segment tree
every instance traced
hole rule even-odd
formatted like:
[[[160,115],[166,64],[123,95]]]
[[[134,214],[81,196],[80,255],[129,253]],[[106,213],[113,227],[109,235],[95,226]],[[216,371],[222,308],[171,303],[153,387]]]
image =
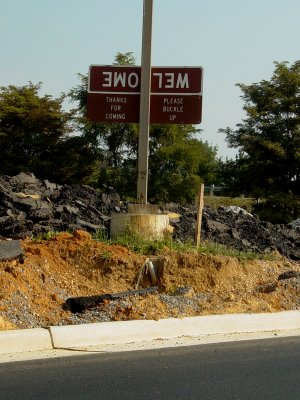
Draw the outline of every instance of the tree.
[[[72,131],[71,122],[72,114],[61,109],[65,96],[63,95],[56,99],[48,95],[40,96],[41,83],[35,85],[30,83],[27,85],[19,87],[13,85],[0,88],[0,149],[1,155],[0,174],[14,175],[23,172],[31,172],[41,179],[49,179],[61,183],[81,182],[86,176],[91,174],[92,154],[91,150],[87,144],[82,142],[81,137],[71,136]],[[89,163],[85,162],[88,158]]]
[[[135,65],[136,60],[132,52],[120,53],[122,52],[117,52],[115,59],[114,65]]]
[[[138,126],[135,124],[122,124],[92,123],[86,118],[87,108],[87,96],[88,76],[79,73],[80,84],[72,89],[69,94],[70,100],[78,105],[74,110],[74,119],[76,122],[76,130],[81,133],[82,140],[90,146],[98,157],[97,169],[94,173],[90,183],[99,186],[103,184],[113,186],[118,190],[121,195],[134,196],[133,182],[132,175],[135,177],[136,152],[138,141]],[[126,53],[117,53],[114,64],[119,65],[135,65],[135,59],[130,51]]]
[[[258,191],[268,194],[278,192],[300,194],[300,60],[290,66],[287,62],[275,63],[275,69],[270,81],[265,80],[250,85],[238,84],[243,94],[241,96],[245,103],[243,108],[246,116],[241,123],[237,124],[235,130],[228,128],[219,130],[226,134],[226,139],[230,147],[239,148],[239,155],[235,163],[235,167],[232,171],[240,182],[240,189],[251,194]]]
[[[195,136],[200,132],[192,125],[155,125],[150,128],[149,185],[149,198],[155,202],[173,201],[181,203],[188,202],[193,202],[199,189],[200,183],[204,181],[209,184],[214,172],[216,165],[216,155],[217,149],[210,146],[205,142],[198,140]]]
[[[47,95],[40,97],[38,94],[41,84],[34,85],[31,83],[26,86],[19,87],[13,86],[1,87],[0,92],[0,143],[1,161],[0,172],[3,174],[14,174],[23,171],[28,171],[39,174],[38,175],[46,178],[48,171],[54,167],[56,161],[54,157],[56,147],[70,131],[68,124],[69,120],[69,115],[61,110],[63,98],[53,99]]]

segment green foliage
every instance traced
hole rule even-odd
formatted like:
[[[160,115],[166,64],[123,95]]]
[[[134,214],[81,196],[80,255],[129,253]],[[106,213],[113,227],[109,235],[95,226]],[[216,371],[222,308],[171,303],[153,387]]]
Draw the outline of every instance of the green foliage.
[[[26,86],[19,87],[11,86],[0,88],[0,149],[1,155],[0,174],[14,175],[23,172],[31,172],[41,179],[48,179],[60,183],[84,183],[87,175],[92,173],[94,154],[90,146],[78,136],[71,136],[72,130],[72,112],[63,112],[62,107],[65,96],[54,99],[50,95],[39,96],[41,84],[34,85],[31,83]]]
[[[93,185],[95,179],[94,176],[98,173],[97,169],[101,158],[96,150],[91,147],[81,136],[73,136],[65,140],[64,140],[56,150],[56,159],[57,161],[55,171],[51,174],[53,181],[68,184],[89,184]]]
[[[217,209],[220,207],[236,206],[242,208],[248,212],[253,213],[254,208],[256,204],[256,199],[252,198],[236,197],[212,196],[205,196],[204,198],[204,202],[205,206],[209,206],[209,207]]]
[[[63,96],[58,99],[52,99],[51,96],[39,96],[40,84],[36,85],[31,84],[20,87],[13,86],[3,87],[0,88],[0,144],[1,160],[0,173],[12,175],[21,172],[32,172],[43,178],[49,178],[49,171],[55,168],[56,161],[55,154],[55,150],[59,146],[70,131],[69,122],[69,114],[62,111]]]
[[[117,244],[123,246],[127,248],[131,251],[140,253],[145,255],[156,254],[165,247],[165,240],[157,240],[147,239],[138,234],[133,228],[127,227],[123,234],[119,235],[117,239],[111,241],[112,244]]]
[[[135,65],[136,62],[135,57],[134,57],[132,52],[120,53],[122,52],[117,52],[116,57],[115,55],[115,60],[114,64],[117,65],[131,65],[131,66]]]
[[[235,249],[225,246],[221,244],[206,241],[202,242],[198,250],[201,253],[215,255],[220,255],[224,256],[233,257],[237,259],[241,262],[251,260],[258,260],[256,259],[265,260],[272,260],[276,257],[272,253],[264,254],[259,253],[250,251],[239,251]]]
[[[193,125],[157,125],[152,127],[150,131],[149,184],[149,196],[153,202],[160,202],[173,201],[181,203],[188,202],[194,202],[196,196],[199,190],[200,183],[205,180],[209,182],[212,178],[216,163],[216,155],[217,149],[210,146],[205,142],[196,139],[196,135],[200,132]]]
[[[104,242],[108,243],[109,241],[108,235],[106,230],[104,229],[100,229],[94,234],[93,235],[93,239],[100,242]]]
[[[242,92],[242,98],[244,102],[245,119],[237,125],[235,130],[228,128],[219,130],[226,134],[226,139],[230,147],[238,148],[240,152],[236,160],[225,167],[229,178],[230,171],[232,178],[225,182],[232,187],[246,193],[258,196],[263,194],[268,196],[277,192],[300,194],[300,104],[299,100],[300,86],[300,61],[296,61],[290,67],[287,62],[275,63],[275,69],[270,81],[265,80],[250,85],[238,84]]]
[[[287,195],[283,195],[280,193],[271,196],[267,199],[256,204],[254,208],[254,212],[258,215],[261,220],[268,221],[278,224],[285,224],[290,222],[300,217],[300,197],[294,195],[290,193]]]
[[[101,256],[101,258],[105,263],[109,261],[110,259],[111,261],[112,256],[112,252],[108,250],[104,250],[101,254],[100,258]]]
[[[43,234],[37,235],[39,236],[32,237],[32,242],[34,242],[38,243],[42,241],[47,241],[52,239],[56,237],[58,233],[59,232],[50,231]]]
[[[138,126],[135,124],[118,124],[92,123],[86,119],[87,95],[87,76],[83,75],[79,75],[81,83],[70,91],[69,96],[72,101],[78,105],[74,113],[74,122],[76,126],[76,130],[81,134],[81,139],[85,146],[89,148],[97,161],[95,164],[90,182],[95,187],[105,185],[112,186],[119,192],[121,196],[132,196],[134,191],[136,172],[136,158],[138,143]],[[124,62],[129,58],[131,53],[126,53],[123,60],[121,53],[118,53],[115,59]]]

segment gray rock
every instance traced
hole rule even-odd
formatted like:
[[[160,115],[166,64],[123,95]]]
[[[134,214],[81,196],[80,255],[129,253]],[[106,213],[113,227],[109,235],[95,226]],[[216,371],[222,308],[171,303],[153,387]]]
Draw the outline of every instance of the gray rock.
[[[21,246],[20,240],[9,240],[5,241],[0,241],[0,261],[12,259],[19,258],[24,256],[24,252]]]

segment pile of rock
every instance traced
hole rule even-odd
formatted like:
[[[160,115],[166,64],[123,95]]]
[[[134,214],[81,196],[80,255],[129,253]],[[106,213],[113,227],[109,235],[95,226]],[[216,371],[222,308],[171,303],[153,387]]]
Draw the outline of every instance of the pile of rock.
[[[214,209],[207,207],[204,208],[202,221],[202,239],[226,245],[241,251],[252,251],[264,253],[277,251],[289,258],[296,260],[300,260],[300,225],[293,223],[282,225],[274,225],[268,222],[263,222],[259,220],[257,216],[253,215],[238,207],[221,207],[218,209]],[[174,236],[179,240],[185,241],[193,239],[195,236],[197,214],[195,206],[183,207],[178,207],[175,205],[169,205],[168,208],[180,214],[181,218],[173,223],[175,229]]]
[[[113,188],[104,187],[102,191],[98,191],[87,185],[60,186],[47,180],[41,181],[31,174],[22,173],[13,177],[4,176],[0,177],[0,238],[20,238],[36,236],[49,232],[72,231],[79,229],[83,229],[93,233],[104,230],[109,236],[111,213],[116,212],[127,212],[127,206],[120,203],[120,197]],[[205,207],[203,212],[202,227],[202,239],[226,245],[242,251],[256,251],[264,253],[276,250],[287,257],[296,260],[300,260],[300,223],[294,223],[283,225],[273,225],[267,222],[262,222],[256,217],[237,207],[232,207],[213,209]],[[194,240],[197,215],[196,207],[192,205],[184,207],[173,204],[167,204],[164,209],[180,214],[180,218],[171,222],[174,227],[174,238],[181,241]]]
[[[20,173],[19,175],[13,177],[5,176],[0,177],[0,236],[7,238],[20,238],[36,236],[50,232],[69,231],[73,231],[77,229],[84,229],[94,233],[100,230],[104,230],[109,228],[110,216],[112,212],[125,212],[125,208],[120,206],[120,198],[113,188],[105,187],[101,193],[87,185],[61,186],[46,180],[42,181],[38,180],[33,174]]]

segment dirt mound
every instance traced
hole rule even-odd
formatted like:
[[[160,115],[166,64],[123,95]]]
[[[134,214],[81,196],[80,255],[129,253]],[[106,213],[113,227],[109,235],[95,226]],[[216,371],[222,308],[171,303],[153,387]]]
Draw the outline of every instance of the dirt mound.
[[[278,256],[276,261],[254,261],[241,264],[235,258],[204,255],[192,252],[180,253],[166,249],[152,260],[161,273],[159,292],[142,296],[130,296],[117,300],[107,300],[95,308],[76,314],[70,312],[65,306],[67,299],[71,297],[110,293],[122,292],[134,289],[140,272],[145,262],[145,257],[131,252],[121,246],[111,246],[92,240],[91,235],[84,231],[75,231],[74,234],[62,233],[47,241],[22,240],[22,245],[25,255],[23,259],[0,261],[0,329],[27,328],[55,325],[134,319],[153,319],[199,315],[244,312],[268,312],[300,308],[300,264]],[[150,287],[150,278],[146,274],[142,287]]]
[[[19,241],[13,241],[0,251],[0,329],[27,328],[55,325],[134,319],[153,319],[199,315],[244,312],[268,312],[293,309],[298,309],[300,304],[300,228],[298,223],[278,226],[261,222],[254,216],[241,209],[230,207],[216,210],[205,207],[202,222],[202,238],[229,246],[239,250],[252,250],[263,253],[275,251],[278,255],[276,261],[254,261],[240,264],[235,258],[199,254],[195,252],[179,253],[166,249],[152,259],[154,266],[159,273],[158,292],[141,295],[126,292],[134,290],[145,264],[145,257],[131,252],[120,246],[107,245],[93,240],[90,234],[102,230],[109,233],[111,212],[126,212],[126,205],[121,204],[118,194],[111,188],[105,187],[100,192],[88,186],[62,186],[46,181],[40,181],[31,174],[20,174],[14,177],[0,176],[0,239],[21,239],[22,252]],[[162,211],[176,211],[181,217],[171,221],[174,227],[174,239],[184,241],[195,238],[196,209],[194,205],[183,207],[168,204]],[[81,313],[73,313],[67,308],[69,298],[100,295],[114,293],[119,295],[101,297],[101,302]],[[150,274],[144,274],[141,286],[145,288],[152,286]],[[36,239],[48,232],[51,240]],[[72,232],[62,233],[52,237],[52,232]]]

